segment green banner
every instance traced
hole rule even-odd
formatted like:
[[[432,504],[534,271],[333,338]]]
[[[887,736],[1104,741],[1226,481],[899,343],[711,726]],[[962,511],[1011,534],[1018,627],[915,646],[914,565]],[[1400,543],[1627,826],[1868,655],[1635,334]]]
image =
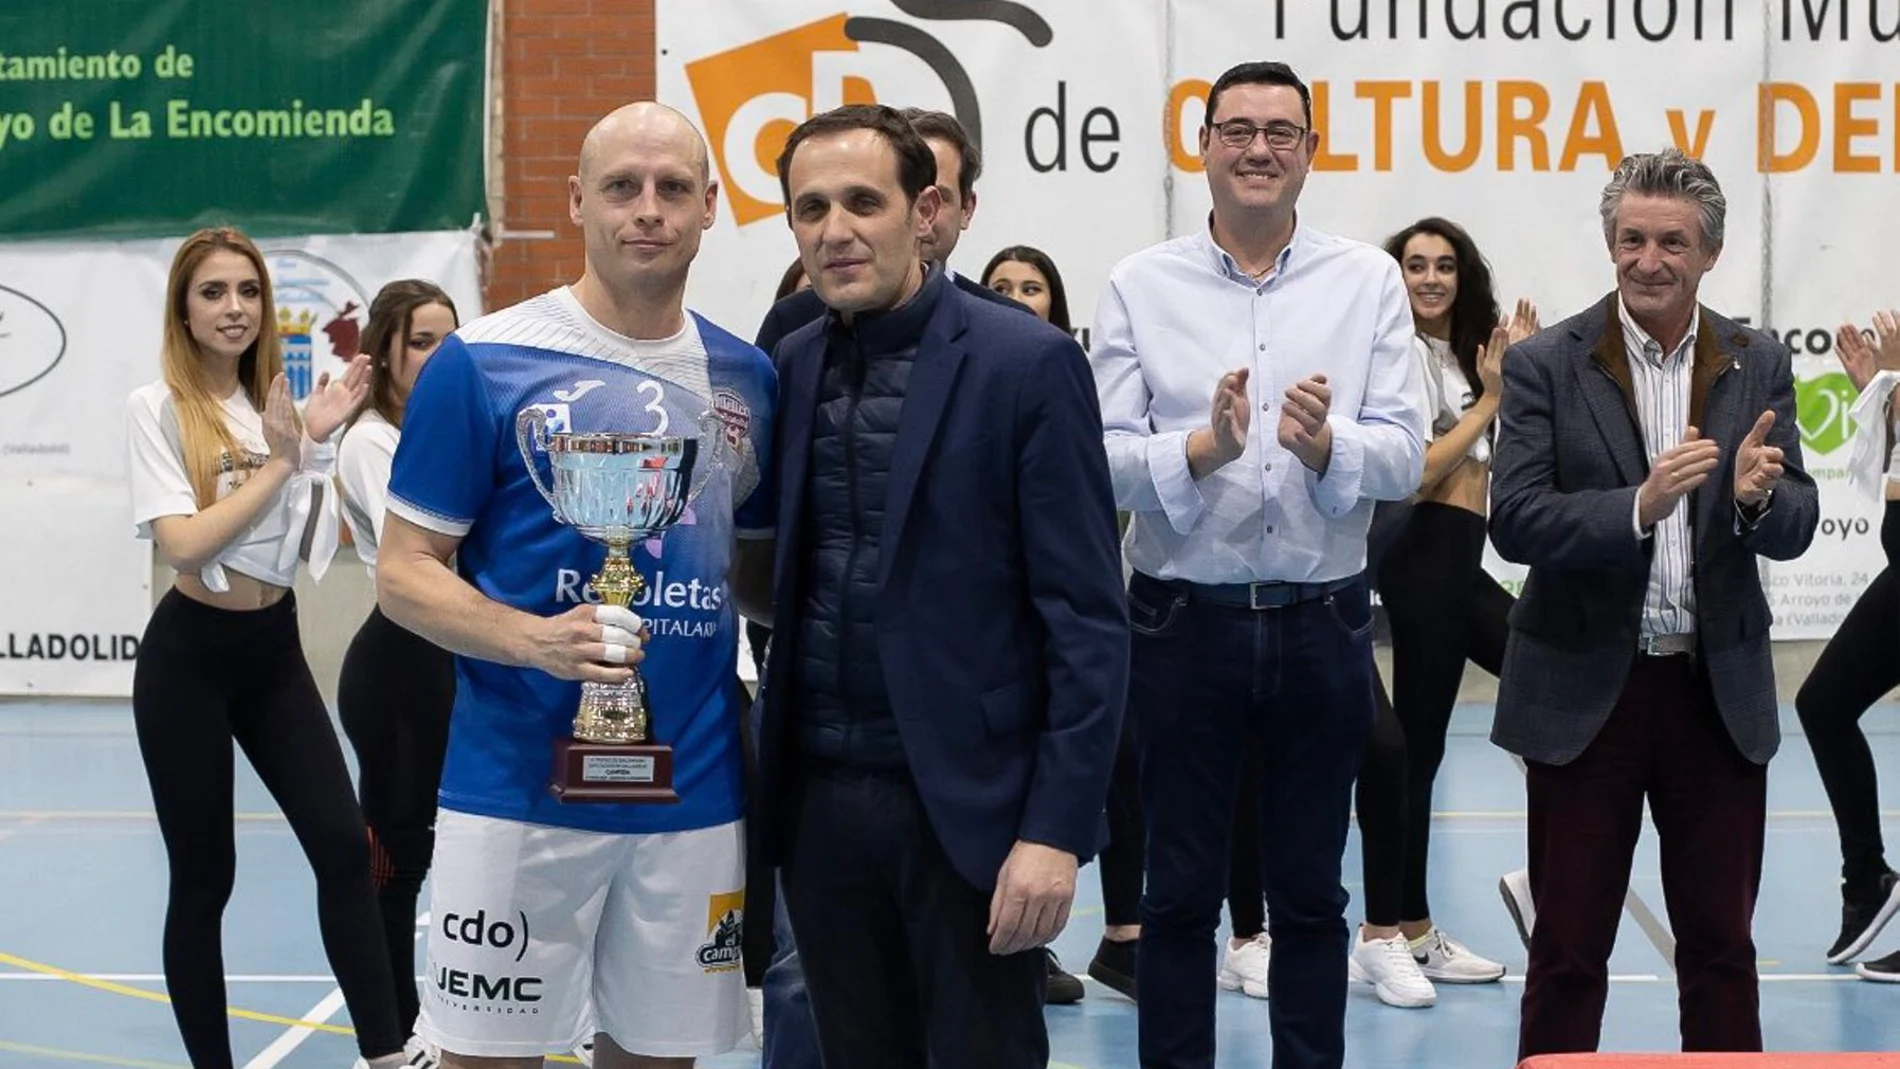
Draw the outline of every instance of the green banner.
[[[466,226],[484,207],[484,121],[487,0],[326,0],[322,3],[244,3],[220,0],[0,0],[0,238],[128,238],[176,235],[207,225],[232,224],[259,236],[443,230]]]

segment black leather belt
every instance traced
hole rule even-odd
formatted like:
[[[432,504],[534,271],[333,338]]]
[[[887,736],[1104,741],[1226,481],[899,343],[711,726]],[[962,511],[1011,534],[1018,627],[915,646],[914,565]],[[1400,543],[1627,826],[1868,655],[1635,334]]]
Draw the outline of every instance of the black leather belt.
[[[1258,611],[1279,609],[1321,598],[1360,582],[1361,576],[1354,576],[1318,583],[1272,581],[1228,584],[1202,584],[1179,580],[1155,580],[1168,586],[1187,592],[1191,600]]]

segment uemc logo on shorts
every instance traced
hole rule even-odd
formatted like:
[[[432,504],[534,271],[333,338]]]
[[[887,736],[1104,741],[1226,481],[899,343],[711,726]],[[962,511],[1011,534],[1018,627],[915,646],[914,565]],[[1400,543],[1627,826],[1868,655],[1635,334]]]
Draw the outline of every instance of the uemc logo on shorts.
[[[474,946],[483,946],[505,951],[514,949],[514,960],[518,962],[524,959],[529,939],[529,931],[525,911],[517,911],[519,927],[504,920],[489,922],[485,910],[478,910],[477,914],[466,916],[451,912],[444,914],[441,926],[445,939]]]
[[[496,976],[438,965],[433,970],[437,996],[465,1011],[502,1014],[538,1014],[539,1009],[533,1005],[542,999],[543,978],[531,976]]]

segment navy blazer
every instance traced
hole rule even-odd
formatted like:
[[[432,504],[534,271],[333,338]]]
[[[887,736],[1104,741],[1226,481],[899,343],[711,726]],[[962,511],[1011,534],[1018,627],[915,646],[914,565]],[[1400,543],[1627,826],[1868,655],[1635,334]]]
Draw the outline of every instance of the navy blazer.
[[[814,290],[808,287],[788,295],[775,303],[762,322],[754,344],[768,355],[773,355],[779,342],[801,327],[825,317],[827,308]],[[965,292],[1034,316],[1029,308],[959,273],[954,278],[957,287]]]
[[[1503,362],[1504,385],[1492,478],[1489,535],[1503,559],[1530,565],[1528,580],[1510,615],[1492,737],[1496,744],[1531,761],[1562,765],[1582,754],[1607,722],[1634,663],[1655,538],[1637,539],[1633,514],[1635,497],[1649,471],[1615,293],[1510,349]],[[1756,559],[1791,560],[1806,552],[1819,521],[1817,486],[1803,466],[1789,349],[1703,307],[1693,358],[1689,422],[1721,445],[1721,462],[1709,479],[1676,506],[1689,512],[1697,636],[1716,703],[1735,747],[1751,762],[1766,763],[1778,748],[1779,734],[1770,632],[1772,620]],[[1753,527],[1740,524],[1733,494],[1735,451],[1762,411],[1776,413],[1766,442],[1783,450],[1783,472],[1767,511]]]
[[[1128,677],[1129,635],[1114,507],[1097,396],[1086,357],[1072,337],[1038,319],[967,294],[934,269],[924,284],[940,288],[910,375],[895,441],[881,533],[877,649],[909,766],[931,825],[960,876],[988,891],[1016,840],[1045,844],[1087,859],[1106,844],[1105,800],[1120,733]],[[825,360],[827,316],[794,332],[778,346],[779,400],[776,433],[778,521],[774,632],[761,689],[762,848],[769,863],[783,864],[798,754],[791,708],[807,559],[802,537],[813,420]]]

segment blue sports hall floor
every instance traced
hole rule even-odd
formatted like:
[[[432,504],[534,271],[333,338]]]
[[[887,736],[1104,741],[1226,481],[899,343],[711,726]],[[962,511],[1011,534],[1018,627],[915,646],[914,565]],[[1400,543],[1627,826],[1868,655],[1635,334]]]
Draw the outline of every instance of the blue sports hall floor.
[[[125,704],[0,704],[0,1068],[78,1066],[182,1067],[187,1063],[163,994],[159,942],[167,869]],[[1440,926],[1511,970],[1504,983],[1471,987],[1440,986],[1435,1008],[1405,1011],[1380,1005],[1367,985],[1352,989],[1348,1017],[1348,1066],[1423,1069],[1512,1065],[1524,952],[1494,889],[1499,874],[1520,864],[1524,838],[1522,782],[1513,760],[1487,742],[1488,708],[1469,704],[1459,708],[1435,805],[1432,897]],[[1872,984],[1822,960],[1838,924],[1838,851],[1833,825],[1800,727],[1785,710],[1786,744],[1771,766],[1766,875],[1757,917],[1765,1037],[1771,1051],[1874,1051],[1900,1048],[1900,985]],[[224,928],[234,1043],[242,1069],[345,1069],[355,1056],[344,1010],[319,946],[312,879],[288,827],[241,760],[237,789],[239,876]],[[1604,1050],[1669,1050],[1677,1046],[1674,978],[1656,937],[1625,915],[1612,964],[1614,979],[1604,1032]],[[1117,1069],[1136,1065],[1134,1005],[1091,982],[1082,1004],[1048,1009],[1055,1065],[1068,1069]],[[1219,997],[1220,1065],[1239,1068],[1270,1065],[1266,1004],[1235,992]],[[1093,867],[1082,874],[1075,918],[1056,948],[1072,971],[1084,968],[1101,929],[1100,892]],[[1881,769],[1900,770],[1900,707],[1881,706],[1866,721]],[[1633,884],[1637,909],[1663,915],[1653,832],[1640,848]],[[1896,826],[1896,774],[1882,782],[1890,841]],[[717,1069],[757,1065],[756,1049],[702,1063]],[[1867,955],[1876,957],[1900,946],[1899,923]],[[1347,880],[1357,900],[1357,841],[1347,851]]]

